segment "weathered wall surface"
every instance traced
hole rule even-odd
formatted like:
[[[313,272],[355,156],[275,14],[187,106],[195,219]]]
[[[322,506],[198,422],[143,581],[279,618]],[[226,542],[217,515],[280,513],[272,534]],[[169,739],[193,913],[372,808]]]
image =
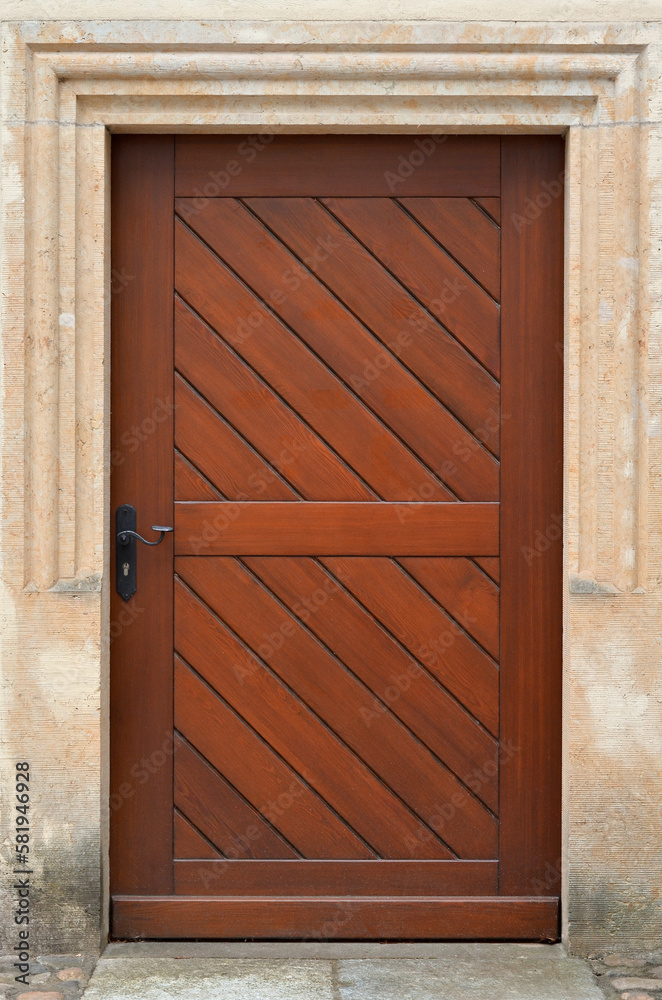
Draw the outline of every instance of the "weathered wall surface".
[[[311,18],[311,3],[190,3],[186,17],[221,19],[184,23],[172,1],[138,7],[108,2],[4,0],[2,36],[2,266],[0,391],[2,644],[0,664],[1,951],[16,944],[13,804],[16,761],[30,761],[33,943],[37,949],[71,951],[97,948],[105,933],[107,804],[107,668],[110,637],[132,622],[108,622],[108,303],[130,277],[112,274],[108,257],[108,129],[154,130],[555,131],[568,134],[566,197],[567,232],[565,602],[564,667],[564,932],[574,952],[652,947],[662,939],[662,588],[660,376],[662,297],[662,28],[658,3],[632,2],[626,12],[646,23],[618,23],[622,3],[533,0],[505,4],[457,0],[452,18],[491,19],[482,24],[450,21],[443,3],[387,2],[376,24],[359,0],[345,24],[346,4],[313,4],[315,22],[270,24],[269,17]],[[531,539],[529,558],[545,558],[546,538]]]
[[[383,0],[377,11],[372,0],[357,0],[349,6],[342,0],[218,0],[188,0],[185,12],[187,19],[224,20],[326,21],[332,20],[371,21],[379,14],[379,21],[521,21],[609,23],[622,21],[625,12],[632,23],[660,20],[659,4],[654,0],[632,0],[625,11],[621,0],[494,0],[395,0]],[[3,0],[3,20],[41,20],[100,19],[125,20],[170,19],[181,20],[183,12],[177,0],[146,0],[138,6],[128,0]]]

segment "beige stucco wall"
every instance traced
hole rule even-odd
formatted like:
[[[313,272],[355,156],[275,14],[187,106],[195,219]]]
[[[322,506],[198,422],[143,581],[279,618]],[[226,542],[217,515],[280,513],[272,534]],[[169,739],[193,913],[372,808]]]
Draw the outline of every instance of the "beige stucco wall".
[[[105,932],[108,731],[106,694],[109,635],[131,622],[108,622],[108,320],[110,295],[122,284],[110,272],[108,254],[107,129],[345,130],[556,131],[568,134],[567,225],[564,722],[564,933],[574,951],[651,947],[662,938],[662,670],[660,351],[662,284],[662,27],[660,3],[630,2],[624,24],[622,2],[440,0],[381,3],[375,23],[373,5],[357,0],[348,8],[339,2],[190,2],[180,22],[180,4],[4,0],[2,34],[2,264],[0,400],[2,613],[0,788],[3,868],[0,915],[3,948],[15,944],[11,884],[13,763],[32,762],[34,929],[42,950],[97,948]]]

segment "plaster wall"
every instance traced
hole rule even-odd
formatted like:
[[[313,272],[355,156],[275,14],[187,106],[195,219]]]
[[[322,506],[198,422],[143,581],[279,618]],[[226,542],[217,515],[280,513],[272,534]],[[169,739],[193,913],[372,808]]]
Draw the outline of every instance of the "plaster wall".
[[[28,760],[32,768],[33,936],[41,951],[96,949],[106,934],[107,728],[108,649],[112,634],[131,622],[108,622],[109,304],[125,279],[111,272],[108,251],[108,137],[110,131],[551,131],[567,134],[566,287],[564,746],[564,937],[574,952],[653,947],[662,937],[662,685],[661,384],[662,254],[662,14],[658,4],[632,3],[627,12],[641,21],[619,23],[617,3],[510,2],[506,22],[505,5],[458,1],[451,21],[442,3],[387,2],[376,23],[366,2],[353,4],[351,22],[341,4],[205,3],[193,0],[183,21],[173,3],[142,4],[139,21],[125,4],[5,0],[2,29],[2,78],[0,455],[2,464],[0,563],[2,634],[0,666],[0,852],[4,861],[0,894],[0,947],[13,948],[14,762]],[[530,539],[535,558],[545,558],[545,538]]]

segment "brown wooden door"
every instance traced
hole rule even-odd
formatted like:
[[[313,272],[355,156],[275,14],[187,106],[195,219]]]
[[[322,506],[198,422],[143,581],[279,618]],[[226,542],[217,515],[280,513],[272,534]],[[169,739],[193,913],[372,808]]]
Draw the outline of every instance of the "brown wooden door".
[[[157,548],[138,547],[137,591],[127,604],[111,589],[111,881],[114,936],[133,938],[557,938],[559,896],[562,399],[562,140],[556,137],[266,136],[121,136],[113,142],[113,331],[112,506],[133,503],[142,535],[152,523],[174,524],[175,531]]]

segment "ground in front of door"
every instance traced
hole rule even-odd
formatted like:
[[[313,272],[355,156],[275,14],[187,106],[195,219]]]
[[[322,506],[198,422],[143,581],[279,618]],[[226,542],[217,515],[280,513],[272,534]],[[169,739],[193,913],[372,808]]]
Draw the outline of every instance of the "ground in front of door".
[[[31,968],[29,988],[14,982],[13,957],[0,958],[0,997],[10,1000],[189,1000],[345,1000],[499,1000],[614,1000],[662,1000],[662,950],[639,958],[620,954],[595,955],[587,962],[566,956],[561,946],[503,944],[373,945],[294,945],[287,948],[279,944],[228,945],[157,944],[111,945],[99,961],[84,955],[40,956]]]

